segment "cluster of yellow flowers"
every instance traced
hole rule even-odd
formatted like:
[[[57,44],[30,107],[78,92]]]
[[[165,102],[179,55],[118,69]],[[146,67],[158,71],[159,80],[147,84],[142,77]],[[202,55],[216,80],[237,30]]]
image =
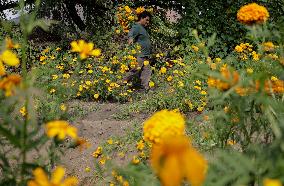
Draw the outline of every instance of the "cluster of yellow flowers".
[[[173,111],[164,110],[157,112],[152,116],[144,122],[143,131],[144,132],[143,137],[145,141],[148,141],[154,143],[160,143],[164,137],[169,136],[173,136],[184,135],[185,131],[185,120],[183,116],[179,113]]]
[[[237,14],[237,18],[241,23],[249,25],[256,23],[261,23],[266,22],[269,17],[269,13],[267,9],[263,6],[259,5],[255,3],[252,3],[245,5],[240,8]]]
[[[255,51],[253,50],[253,46],[251,44],[247,43],[242,43],[240,44],[235,47],[235,51],[240,54],[240,59],[243,60],[247,60],[249,56],[251,56],[253,60],[258,61],[260,60],[260,54],[259,54]]]
[[[131,23],[133,23],[137,18],[136,16],[130,7],[126,5],[127,6],[120,6],[118,7],[118,11],[116,15],[120,26],[122,27],[123,31],[124,32],[128,33],[130,28],[129,28]],[[120,30],[118,29],[117,28],[116,33],[120,33]]]
[[[139,14],[145,11],[152,12],[153,12],[153,8],[150,8],[146,9],[143,7],[139,7],[134,10],[127,5],[121,5],[123,6],[119,6],[117,10],[116,16],[119,24],[122,29],[123,32],[128,33],[130,28],[131,24],[138,19],[137,16]],[[121,32],[120,28],[118,28],[114,31],[118,34],[122,33]]]

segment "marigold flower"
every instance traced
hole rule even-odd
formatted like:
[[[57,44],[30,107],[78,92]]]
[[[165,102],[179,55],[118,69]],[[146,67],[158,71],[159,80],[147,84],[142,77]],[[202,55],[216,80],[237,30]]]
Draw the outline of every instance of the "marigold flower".
[[[16,49],[20,47],[20,45],[18,44],[14,44],[12,40],[10,40],[12,39],[7,37],[5,40],[6,42],[6,48],[9,49],[14,49],[12,48]]]
[[[163,186],[179,186],[185,177],[187,181],[191,183],[192,186],[201,186],[205,179],[207,168],[207,162],[201,154],[192,147],[188,138],[184,136],[174,137],[166,138],[162,143],[158,144],[154,144],[152,150],[150,159],[151,161],[151,165],[160,178]]]
[[[5,91],[5,95],[6,97],[10,96],[14,94],[14,90],[16,86],[20,84],[22,79],[20,75],[16,74],[12,74],[0,80],[0,89],[4,90]]]
[[[70,186],[77,186],[78,184],[78,179],[74,177],[69,177],[64,180],[63,179],[65,173],[65,169],[63,167],[59,166],[53,171],[53,172],[49,181],[48,176],[42,168],[37,168],[33,171],[34,179],[29,181],[28,181],[27,185],[30,186]]]
[[[56,136],[59,140],[63,140],[66,136],[70,136],[71,138],[76,139],[78,138],[77,133],[77,128],[76,128],[72,126],[66,121],[59,120],[55,120],[55,121],[48,122],[45,126],[47,136],[51,138],[55,137]]]
[[[267,51],[273,51],[275,48],[276,46],[272,43],[274,42],[264,42],[262,45],[264,50]]]
[[[158,143],[166,136],[174,136],[183,135],[185,131],[185,120],[183,116],[178,112],[175,112],[166,110],[162,110],[162,111],[157,112],[147,120],[144,123],[143,131],[144,133],[144,137],[143,135],[144,140],[149,141],[154,143]]]
[[[237,18],[241,23],[249,25],[256,23],[261,23],[266,22],[269,17],[269,13],[265,7],[257,4],[255,3],[251,3],[246,5],[245,5],[240,8],[237,14]]]
[[[101,50],[99,49],[94,49],[94,45],[91,41],[91,43],[88,43],[83,40],[79,40],[78,42],[76,41],[72,41],[71,44],[71,51],[74,52],[78,52],[80,54],[80,58],[82,59],[86,59],[87,57],[91,55],[97,57],[101,55]]]

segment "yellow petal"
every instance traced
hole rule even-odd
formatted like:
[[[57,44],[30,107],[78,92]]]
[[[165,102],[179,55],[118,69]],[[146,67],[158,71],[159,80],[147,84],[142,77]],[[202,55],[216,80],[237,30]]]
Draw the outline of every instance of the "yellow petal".
[[[71,126],[69,127],[68,127],[66,132],[67,134],[68,135],[74,139],[77,139],[78,135],[77,137],[77,128]]]
[[[55,185],[59,185],[63,178],[65,173],[65,169],[63,167],[59,166],[53,171],[51,178],[51,183]]]
[[[96,49],[94,50],[93,50],[91,55],[92,55],[96,57],[100,56],[101,54],[101,50],[100,49]]]
[[[0,76],[2,76],[6,74],[6,71],[4,66],[1,60],[0,61]]]
[[[77,186],[78,184],[78,179],[75,177],[68,177],[70,178],[66,178],[63,183],[62,185],[67,186]]]
[[[27,186],[39,186],[35,181],[31,180],[32,181],[28,181]]]
[[[164,164],[161,170],[159,175],[163,184],[163,186],[179,186],[181,182],[183,177],[182,172],[182,165],[178,165],[180,164],[178,159],[179,157],[175,155],[171,155],[173,156],[169,156],[165,159]]]
[[[5,50],[2,54],[0,58],[3,62],[10,66],[15,66],[19,64],[20,62],[16,54],[15,55],[12,51],[8,50]]]
[[[80,52],[81,51],[80,47],[79,47],[77,42],[76,41],[72,41],[71,44],[71,51],[74,52]]]
[[[40,186],[49,186],[49,182],[48,178],[46,174],[42,168],[36,168],[33,172],[33,173],[35,177],[35,182]]]

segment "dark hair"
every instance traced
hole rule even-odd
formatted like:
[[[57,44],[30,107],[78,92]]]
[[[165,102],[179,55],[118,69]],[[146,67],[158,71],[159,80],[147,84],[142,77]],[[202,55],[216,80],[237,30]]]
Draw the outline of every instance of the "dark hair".
[[[140,21],[140,20],[145,18],[148,17],[149,17],[151,20],[152,16],[149,12],[145,11],[139,14],[138,15],[138,21]]]

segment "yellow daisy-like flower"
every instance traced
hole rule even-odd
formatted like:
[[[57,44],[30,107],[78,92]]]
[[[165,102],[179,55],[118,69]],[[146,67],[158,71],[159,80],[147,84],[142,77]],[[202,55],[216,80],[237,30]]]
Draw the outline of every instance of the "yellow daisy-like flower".
[[[149,82],[149,87],[151,88],[155,86],[155,83],[152,81]]]
[[[178,112],[170,111],[166,110],[162,110],[162,111],[157,112],[147,120],[144,122],[143,133],[144,133],[143,137],[145,141],[154,142],[152,143],[157,143],[161,142],[164,137],[167,136],[174,136],[183,135],[185,131],[185,120],[183,116]]]
[[[267,9],[263,6],[259,5],[255,3],[252,3],[245,5],[240,8],[237,14],[237,18],[241,23],[249,25],[256,23],[261,23],[266,22],[269,17],[269,13]]]
[[[52,121],[47,123],[45,126],[47,136],[51,138],[56,137],[60,140],[63,140],[66,136],[70,136],[71,138],[76,139],[78,138],[77,133],[77,128],[74,127],[70,125],[67,121],[57,120],[56,121]]]
[[[0,90],[3,89],[1,90],[5,91],[5,96],[8,97],[13,95],[14,93],[15,87],[19,85],[21,83],[22,79],[20,75],[16,74],[12,74],[8,76],[2,79],[1,78],[0,85]]]
[[[201,186],[206,177],[207,167],[207,162],[203,156],[195,149],[192,146],[188,138],[184,136],[173,137],[165,138],[163,142],[159,144],[154,144],[152,150],[150,159],[151,161],[151,165],[161,180],[163,186],[179,186],[185,177],[188,182],[190,182],[192,186]]]
[[[74,52],[78,52],[80,54],[80,58],[82,59],[86,59],[87,57],[91,55],[97,57],[101,55],[101,50],[99,49],[94,49],[94,44],[92,42],[88,43],[83,40],[79,40],[78,42],[76,41],[71,42],[71,51]]]
[[[49,181],[48,176],[42,168],[37,168],[33,171],[34,179],[29,181],[28,180],[27,186],[77,186],[78,184],[78,179],[74,177],[69,177],[64,180],[63,179],[65,173],[65,169],[63,167],[59,166],[53,171],[53,172]]]
[[[167,72],[167,68],[163,67],[161,67],[160,72],[161,74],[165,74]]]

